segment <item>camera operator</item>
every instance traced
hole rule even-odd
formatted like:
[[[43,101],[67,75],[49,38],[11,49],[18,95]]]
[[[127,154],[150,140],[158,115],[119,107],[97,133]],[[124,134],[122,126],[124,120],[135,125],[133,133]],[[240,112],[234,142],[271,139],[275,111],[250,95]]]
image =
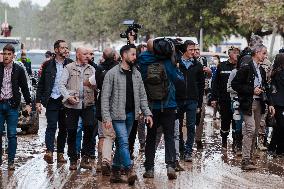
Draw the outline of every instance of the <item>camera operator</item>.
[[[257,168],[252,161],[252,154],[254,153],[255,149],[256,138],[258,129],[260,126],[261,114],[265,112],[265,103],[269,104],[269,111],[273,116],[275,112],[274,107],[270,104],[272,104],[269,91],[268,86],[266,79],[266,75],[265,71],[260,65],[267,57],[267,48],[262,44],[257,44],[251,48],[253,61],[249,63],[243,64],[237,73],[231,84],[233,89],[238,93],[240,104],[240,109],[243,114],[245,124],[242,131],[243,137],[242,160],[242,170],[252,170]]]
[[[165,141],[165,162],[167,165],[167,173],[168,179],[176,179],[177,177],[175,171],[176,152],[175,147],[174,134],[176,114],[176,107],[177,107],[175,95],[175,89],[174,84],[177,78],[177,69],[176,65],[172,64],[170,58],[165,59],[161,59],[159,55],[154,54],[154,40],[150,39],[147,43],[147,51],[141,53],[138,58],[138,63],[140,67],[142,76],[146,90],[150,107],[151,107],[153,115],[153,126],[147,128],[147,133],[145,151],[145,162],[144,164],[146,171],[143,175],[144,178],[154,178],[155,152],[156,152],[155,148],[157,129],[160,125],[163,129]],[[161,81],[158,85],[154,84],[152,86],[150,80],[155,78]],[[161,78],[161,75],[167,76],[165,78]],[[155,65],[158,71],[152,71],[155,69]]]

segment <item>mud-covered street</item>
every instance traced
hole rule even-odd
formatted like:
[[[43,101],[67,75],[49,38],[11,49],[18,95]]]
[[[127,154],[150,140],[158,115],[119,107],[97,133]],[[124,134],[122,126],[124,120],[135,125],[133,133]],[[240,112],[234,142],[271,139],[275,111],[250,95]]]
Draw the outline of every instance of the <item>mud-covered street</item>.
[[[201,151],[197,151],[195,147],[194,158],[193,163],[186,163],[181,160],[181,164],[187,171],[177,173],[179,177],[173,181],[167,180],[166,170],[164,162],[164,148],[163,143],[161,143],[156,154],[155,179],[144,179],[142,176],[144,170],[143,166],[144,156],[138,152],[138,141],[136,148],[135,166],[138,176],[138,180],[132,188],[191,188],[270,188],[284,188],[284,157],[272,157],[261,151],[261,157],[255,161],[259,169],[249,172],[242,171],[240,167],[241,162],[241,158],[234,155],[229,148],[227,152],[222,152],[220,143],[219,130],[219,121],[213,122],[211,115],[211,109],[207,108],[206,123],[204,131],[203,140],[205,143],[205,148]],[[44,140],[44,134],[46,125],[45,118],[42,114],[40,120],[40,129],[38,135],[18,135],[18,148],[15,161],[16,167],[16,171],[7,171],[7,155],[5,154],[3,164],[1,168],[1,188],[39,189],[50,188],[109,188],[128,188],[127,183],[123,184],[110,184],[109,177],[103,177],[100,173],[96,173],[95,168],[96,162],[93,162],[94,167],[93,171],[82,169],[71,172],[68,168],[68,164],[56,164],[48,165],[43,159],[45,149]],[[65,157],[67,158],[66,152]]]

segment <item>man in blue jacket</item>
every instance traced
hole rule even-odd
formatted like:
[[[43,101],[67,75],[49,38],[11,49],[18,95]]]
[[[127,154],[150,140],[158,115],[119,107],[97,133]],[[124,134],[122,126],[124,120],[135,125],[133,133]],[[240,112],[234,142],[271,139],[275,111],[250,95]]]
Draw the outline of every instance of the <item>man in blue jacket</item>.
[[[145,150],[145,162],[144,164],[146,171],[143,175],[144,178],[154,178],[154,170],[155,148],[156,137],[157,129],[160,125],[163,128],[165,144],[165,161],[167,165],[167,175],[169,179],[176,179],[175,167],[176,155],[174,136],[174,130],[176,115],[176,107],[177,107],[175,95],[175,88],[174,83],[177,78],[177,69],[176,65],[172,63],[170,59],[162,59],[154,54],[153,47],[153,41],[154,40],[150,39],[147,44],[148,51],[142,52],[138,58],[138,63],[140,67],[141,71],[142,78],[144,82],[149,102],[149,105],[152,111],[153,115],[153,124],[152,128],[148,127],[147,134]],[[167,89],[165,98],[161,100],[153,100],[151,92],[153,92],[149,88],[149,73],[154,74],[148,69],[155,64],[157,67],[160,62],[161,64],[161,70],[165,69],[165,73],[167,80]],[[153,89],[157,89],[154,86]]]

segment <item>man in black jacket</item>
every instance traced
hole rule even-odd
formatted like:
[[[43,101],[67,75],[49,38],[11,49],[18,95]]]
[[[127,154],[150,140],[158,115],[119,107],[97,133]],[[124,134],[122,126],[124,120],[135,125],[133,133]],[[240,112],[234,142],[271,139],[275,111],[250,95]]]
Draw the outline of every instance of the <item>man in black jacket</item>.
[[[44,160],[48,163],[53,163],[54,142],[57,126],[57,122],[59,130],[57,138],[57,162],[64,163],[68,162],[64,158],[64,149],[66,141],[67,133],[64,117],[65,117],[63,110],[62,99],[63,99],[62,95],[59,90],[59,84],[64,66],[73,61],[67,58],[69,51],[67,44],[64,40],[59,40],[54,43],[54,49],[56,56],[43,64],[42,73],[38,83],[36,98],[36,106],[38,111],[41,112],[41,105],[43,105],[46,109],[47,126],[45,136],[45,141],[47,150],[44,156]]]
[[[31,112],[31,99],[28,87],[27,80],[24,69],[20,66],[14,63],[13,61],[15,50],[12,45],[8,44],[3,49],[3,63],[0,63],[0,86],[1,90],[0,99],[0,135],[1,139],[0,146],[0,166],[2,163],[2,137],[4,128],[4,124],[6,121],[7,127],[6,129],[8,137],[8,170],[15,170],[14,161],[17,145],[17,139],[16,135],[17,133],[16,129],[18,124],[18,110],[21,100],[21,91],[23,95],[26,103],[26,110],[28,114]]]
[[[238,94],[240,105],[240,109],[243,113],[244,119],[245,124],[242,129],[243,138],[242,157],[242,169],[247,170],[257,169],[253,164],[252,160],[252,156],[255,150],[255,146],[256,138],[258,133],[258,129],[260,126],[261,116],[265,111],[265,103],[269,104],[269,111],[274,116],[275,111],[271,101],[270,94],[268,89],[268,85],[266,79],[266,75],[265,70],[259,65],[267,58],[267,51],[266,47],[262,44],[258,44],[251,48],[252,52],[252,57],[253,61],[246,64],[243,64],[232,81],[231,86]]]
[[[185,47],[185,51],[179,62],[179,70],[183,73],[185,81],[184,85],[176,85],[176,90],[177,110],[177,115],[181,121],[185,112],[186,112],[187,132],[187,140],[185,144],[184,157],[186,162],[192,162],[192,157],[193,147],[195,135],[195,131],[196,115],[197,107],[201,107],[202,100],[204,100],[199,98],[203,95],[205,84],[205,79],[203,69],[203,65],[194,58],[195,50],[195,44],[192,40],[188,40],[184,42]]]
[[[219,107],[220,105],[221,123],[221,131],[220,131],[222,139],[222,146],[223,150],[227,150],[227,138],[229,134],[230,130],[230,125],[232,122],[232,130],[234,131],[235,127],[235,123],[233,119],[233,113],[231,107],[231,100],[230,95],[227,91],[227,85],[230,73],[236,66],[237,62],[237,58],[240,52],[240,50],[239,49],[235,47],[231,47],[228,51],[229,55],[229,59],[227,61],[220,63],[217,67],[216,76],[212,82],[212,97],[211,106],[216,107],[218,101]],[[233,131],[232,135],[233,139],[233,149],[234,151],[235,138],[235,134]]]

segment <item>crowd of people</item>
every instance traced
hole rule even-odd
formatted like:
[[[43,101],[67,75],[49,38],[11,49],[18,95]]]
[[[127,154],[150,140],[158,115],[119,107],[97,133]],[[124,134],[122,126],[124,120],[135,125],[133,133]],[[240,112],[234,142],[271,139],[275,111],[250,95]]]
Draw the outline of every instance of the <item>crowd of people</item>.
[[[156,53],[155,45],[157,41],[150,39],[147,43],[136,46],[132,43],[123,46],[118,54],[113,48],[104,48],[102,60],[97,64],[93,62],[94,53],[92,49],[82,47],[76,48],[76,61],[68,58],[69,50],[67,42],[63,40],[59,40],[54,43],[54,55],[45,61],[42,66],[36,94],[36,109],[40,113],[45,106],[47,123],[45,138],[46,151],[43,158],[48,164],[52,164],[55,158],[58,163],[67,163],[64,153],[67,142],[67,154],[70,163],[69,170],[77,170],[78,166],[84,169],[92,169],[91,159],[97,159],[96,171],[110,177],[110,182],[117,183],[122,181],[121,174],[126,174],[128,183],[132,186],[137,179],[134,164],[134,145],[137,133],[140,145],[140,151],[144,153],[145,157],[143,178],[154,179],[155,156],[162,134],[164,135],[165,151],[165,160],[168,179],[177,179],[177,171],[185,171],[179,161],[193,162],[193,147],[195,142],[198,149],[202,149],[204,145],[202,139],[205,111],[205,106],[209,103],[221,116],[221,138],[222,150],[228,150],[228,137],[231,131],[233,140],[232,149],[236,156],[242,156],[242,170],[249,170],[257,169],[254,159],[259,157],[258,150],[266,150],[270,153],[284,156],[284,128],[283,124],[284,116],[284,53],[277,54],[273,64],[269,64],[267,57],[267,50],[259,37],[254,36],[247,48],[242,51],[235,46],[228,49],[229,60],[221,63],[218,56],[213,56],[214,62],[217,66],[211,69],[207,62],[206,58],[200,56],[199,45],[190,40],[183,42],[183,51],[174,58],[166,57]],[[0,81],[1,85],[0,108],[0,132],[3,133],[4,123],[7,122],[8,146],[8,170],[15,170],[14,160],[17,146],[16,133],[18,110],[22,93],[25,100],[27,112],[31,112],[31,99],[28,88],[26,75],[22,67],[13,62],[15,50],[12,45],[6,45],[3,50],[3,59],[0,65]],[[275,119],[270,145],[267,139],[267,126]],[[23,52],[21,58],[24,63],[28,62]],[[55,148],[55,140],[57,128],[58,132]],[[96,150],[96,137],[98,137],[98,144]],[[56,152],[57,158],[52,156]]]

